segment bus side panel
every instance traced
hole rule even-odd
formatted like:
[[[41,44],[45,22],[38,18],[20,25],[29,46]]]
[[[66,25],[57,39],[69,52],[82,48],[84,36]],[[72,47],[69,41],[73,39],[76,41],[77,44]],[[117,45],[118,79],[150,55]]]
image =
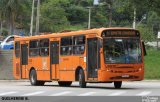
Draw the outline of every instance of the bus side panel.
[[[63,59],[63,62],[59,65],[61,65],[60,70],[60,80],[63,81],[75,81],[75,72],[78,67],[80,67],[84,69],[84,71],[86,67],[86,63],[85,60],[86,62],[86,57],[83,57],[83,55],[76,55],[73,57],[74,56],[70,57],[66,57],[66,58],[64,57],[60,59]],[[68,60],[66,59],[67,58],[68,58]]]
[[[36,61],[34,62],[38,65],[37,68],[38,72],[37,73],[37,80],[50,80],[50,58],[48,57],[43,57],[38,59],[41,61],[37,62]],[[39,64],[39,62],[40,62],[40,63]]]
[[[51,80],[50,73],[50,57],[48,56],[49,57],[44,57],[46,58],[42,59],[42,63],[43,71],[44,79],[42,80]],[[44,61],[45,60],[47,61]],[[45,62],[47,63],[44,63]]]
[[[60,74],[59,72],[60,76],[60,80],[63,81],[74,81],[75,79],[75,72],[73,67],[73,63],[75,63],[75,61],[73,61],[73,57],[71,56],[64,56],[59,59],[61,59],[60,62]]]
[[[74,72],[74,77],[73,75],[74,79],[75,82],[75,78],[76,74],[75,76],[76,72],[76,69],[80,67],[81,68],[83,69],[85,74],[86,80],[87,80],[86,66],[86,60],[85,53],[84,55],[80,55],[76,56],[73,57],[73,64]]]
[[[29,79],[29,70],[30,72],[29,68],[30,69],[28,64],[26,67],[26,79]]]
[[[60,71],[60,81],[74,81],[74,77],[75,73],[74,75],[75,71]]]
[[[28,74],[27,72],[27,78],[29,78],[29,72],[31,68],[34,68],[36,70],[37,74],[37,80],[50,80],[50,61],[49,57],[41,57],[43,58],[39,57],[34,57],[36,58],[29,58],[28,71],[27,70]]]
[[[43,60],[39,57],[29,57],[28,60],[28,66],[27,66],[28,68],[28,72],[29,72],[30,72],[31,68],[35,69],[37,74],[37,79],[39,80],[41,76],[39,72],[40,71],[42,71],[42,63],[39,63]],[[28,73],[28,74],[29,77],[29,73]]]
[[[79,56],[74,56],[73,58],[72,56],[73,63],[72,61],[73,70],[76,70],[77,67],[80,66],[80,60]]]
[[[26,77],[26,78],[30,79],[29,78],[30,71],[33,66],[32,63],[32,59],[30,58],[28,58],[28,62],[27,69],[26,74],[27,72]]]
[[[101,66],[99,70],[98,71],[98,81],[107,80],[107,78],[106,80],[107,74],[104,72],[107,70],[105,66],[104,58],[103,53],[104,53],[102,48],[101,50],[100,48],[100,66]]]
[[[13,75],[15,79],[21,79],[21,75],[20,64],[20,58],[16,58],[14,55],[13,62]]]
[[[85,56],[78,58],[80,59],[79,62],[80,60],[79,66],[81,66],[85,71],[86,69],[86,57]]]
[[[21,52],[20,48],[21,50],[20,43],[19,41],[15,41],[14,43],[14,47],[13,58],[13,75],[15,79],[21,79],[21,75],[22,77],[21,72],[21,67],[20,64],[21,66],[20,57]]]

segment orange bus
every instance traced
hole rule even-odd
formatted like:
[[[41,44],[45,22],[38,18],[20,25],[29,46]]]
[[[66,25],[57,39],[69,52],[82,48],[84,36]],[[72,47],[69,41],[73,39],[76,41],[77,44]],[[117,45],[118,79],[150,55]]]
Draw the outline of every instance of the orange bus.
[[[80,88],[85,88],[87,83],[114,83],[114,88],[121,88],[122,84],[122,81],[138,81],[143,80],[144,76],[144,55],[146,54],[144,44],[141,39],[139,31],[129,28],[99,28],[97,29],[84,30],[56,33],[44,35],[29,36],[31,37],[16,38],[14,46],[14,59],[13,57],[14,65],[13,63],[14,77],[17,79],[29,79],[32,86],[33,85],[44,85],[45,82],[58,81],[59,86],[69,86],[75,81],[79,81]]]

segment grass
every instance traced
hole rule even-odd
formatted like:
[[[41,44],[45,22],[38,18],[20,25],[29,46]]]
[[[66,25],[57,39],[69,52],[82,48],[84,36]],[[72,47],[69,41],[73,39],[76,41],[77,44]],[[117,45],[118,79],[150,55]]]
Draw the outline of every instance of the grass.
[[[147,56],[145,56],[145,79],[160,79],[160,50],[154,49],[155,48],[150,49],[152,48],[148,49],[147,50]]]

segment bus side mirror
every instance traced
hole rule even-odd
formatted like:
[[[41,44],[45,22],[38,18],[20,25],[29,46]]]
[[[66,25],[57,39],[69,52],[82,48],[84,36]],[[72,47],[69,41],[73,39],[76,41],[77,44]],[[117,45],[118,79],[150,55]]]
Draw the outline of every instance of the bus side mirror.
[[[148,55],[147,54],[144,42],[142,40],[142,45],[144,56]]]

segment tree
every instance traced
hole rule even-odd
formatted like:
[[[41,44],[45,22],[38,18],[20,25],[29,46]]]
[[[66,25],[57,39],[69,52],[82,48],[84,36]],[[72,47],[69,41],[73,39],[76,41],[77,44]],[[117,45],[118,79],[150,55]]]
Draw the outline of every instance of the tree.
[[[65,11],[65,6],[66,8],[68,4],[68,0],[58,0],[54,1],[52,0],[48,0],[48,1],[43,3],[41,6],[41,11],[40,26],[40,31],[43,32],[55,32],[65,29],[65,27],[69,25],[69,23],[66,16],[67,16],[67,13]]]
[[[108,14],[109,18],[109,27],[113,26],[112,25],[112,18],[113,10],[113,6],[114,0],[100,0],[100,2],[102,2],[105,6],[106,4],[105,8],[106,6],[106,13]]]
[[[91,22],[91,27],[94,28],[104,27],[108,26],[108,23],[105,23],[109,21],[106,16],[106,12],[104,12],[105,10],[103,6],[97,6],[97,7],[92,9],[92,14],[91,19],[92,17]]]
[[[145,25],[141,24],[142,25],[138,27],[138,28],[141,33],[142,39],[146,42],[150,41],[154,41],[156,37],[154,33],[153,35],[153,31],[152,28],[149,27]]]
[[[80,24],[81,23],[82,24],[86,22],[88,22],[88,12],[87,8],[80,6],[72,5],[70,6],[66,9],[67,17],[70,22],[70,24],[77,25],[75,24]]]
[[[2,20],[6,20],[8,22],[9,28],[9,34],[13,34],[14,32],[15,23],[15,19],[18,17],[18,13],[23,11],[24,9],[23,8],[23,4],[27,1],[23,0],[0,0],[0,15]]]

